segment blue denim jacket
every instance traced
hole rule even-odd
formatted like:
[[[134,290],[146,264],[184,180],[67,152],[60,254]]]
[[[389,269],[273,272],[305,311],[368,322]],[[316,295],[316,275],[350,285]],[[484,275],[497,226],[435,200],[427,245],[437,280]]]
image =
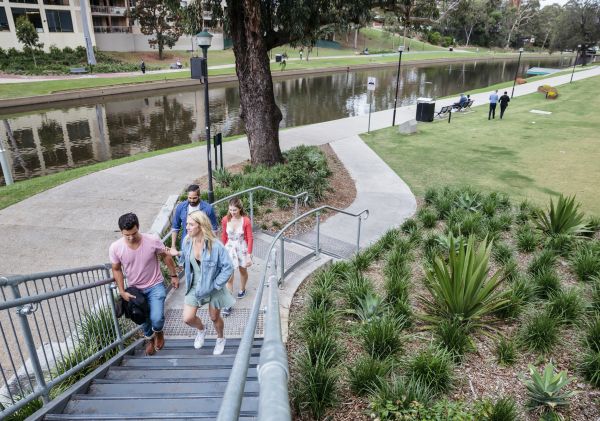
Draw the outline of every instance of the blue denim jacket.
[[[205,241],[205,246],[202,252],[201,261],[201,271],[202,277],[196,285],[196,297],[201,298],[208,296],[214,290],[221,290],[233,273],[233,265],[228,253],[223,245],[217,239],[213,241],[211,253],[208,250],[208,245]],[[193,258],[192,241],[186,241],[187,238],[182,241],[182,256],[184,260],[184,264],[186,285],[186,294],[190,291],[193,279],[193,272],[190,259]]]

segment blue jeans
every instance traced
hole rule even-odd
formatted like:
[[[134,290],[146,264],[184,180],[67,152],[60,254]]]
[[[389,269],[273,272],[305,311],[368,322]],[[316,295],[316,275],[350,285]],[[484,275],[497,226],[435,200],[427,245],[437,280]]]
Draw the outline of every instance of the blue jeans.
[[[166,295],[166,291],[162,282],[161,282],[151,287],[147,288],[142,291],[149,305],[150,311],[149,317],[142,326],[143,332],[146,337],[152,336],[154,332],[160,332],[163,328],[165,319],[164,316],[164,303]]]

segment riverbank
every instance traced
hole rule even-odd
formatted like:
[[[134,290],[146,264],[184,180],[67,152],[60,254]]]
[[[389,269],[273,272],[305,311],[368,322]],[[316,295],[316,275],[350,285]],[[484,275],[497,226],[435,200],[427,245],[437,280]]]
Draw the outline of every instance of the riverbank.
[[[22,83],[0,83],[0,111],[6,114],[45,108],[52,104],[69,101],[138,92],[174,89],[184,87],[198,86],[199,81],[190,79],[189,69],[181,71],[149,74],[143,76],[126,74],[116,77],[110,74],[103,77],[77,76],[67,80],[51,80]],[[275,80],[302,76],[391,67],[398,66],[397,54],[387,55],[347,57],[343,58],[332,57],[309,61],[289,60],[285,70],[281,70],[278,64],[272,63],[272,75]],[[518,57],[516,53],[497,54],[461,52],[416,52],[403,54],[402,61],[403,66],[412,66],[459,62],[496,61]],[[209,83],[213,86],[237,82],[234,65],[227,65],[209,69]],[[554,58],[547,54],[528,54],[523,56],[530,59]]]

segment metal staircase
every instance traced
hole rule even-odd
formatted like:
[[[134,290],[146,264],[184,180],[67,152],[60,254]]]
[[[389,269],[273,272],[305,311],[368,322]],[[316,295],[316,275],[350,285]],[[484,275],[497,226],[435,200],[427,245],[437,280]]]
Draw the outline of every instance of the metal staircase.
[[[187,339],[167,339],[164,349],[149,357],[145,356],[142,342],[129,354],[122,357],[119,363],[108,368],[104,375],[92,380],[85,394],[73,394],[61,413],[46,414],[44,420],[115,420],[142,419],[146,420],[161,419],[216,419],[234,360],[240,341],[239,339],[228,339],[224,353],[219,356],[212,356],[215,339],[207,339],[203,348],[199,350],[193,349],[193,340]],[[239,418],[239,420],[253,420],[257,418],[259,388],[257,372],[260,351],[263,339],[254,339]]]

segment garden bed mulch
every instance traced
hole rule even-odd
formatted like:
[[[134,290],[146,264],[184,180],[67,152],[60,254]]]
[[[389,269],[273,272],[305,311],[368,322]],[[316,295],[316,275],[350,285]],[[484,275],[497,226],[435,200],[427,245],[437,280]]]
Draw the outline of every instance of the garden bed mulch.
[[[330,187],[322,200],[316,202],[309,206],[299,206],[299,215],[312,209],[325,205],[345,209],[356,199],[356,187],[354,181],[329,144],[318,146],[325,155],[332,174],[329,178]],[[294,211],[293,206],[287,209],[280,209],[276,204],[276,199],[271,199],[260,205],[255,207],[255,225],[268,232],[275,233],[286,223],[294,218]],[[294,234],[301,234],[312,230],[315,224],[315,218],[306,218],[297,224],[297,231],[293,231]],[[234,174],[242,172],[244,167],[251,162],[247,160],[240,163],[227,167],[228,171]],[[207,188],[207,177],[203,177],[195,181],[204,192]],[[329,212],[323,212],[320,217],[321,224],[335,213]]]
[[[493,402],[503,397],[512,397],[518,405],[519,419],[530,421],[538,421],[539,413],[526,411],[527,392],[521,378],[530,378],[527,364],[532,364],[540,370],[548,360],[552,360],[557,370],[566,370],[569,376],[576,379],[564,388],[577,394],[570,399],[570,408],[560,410],[566,420],[577,421],[600,420],[600,391],[587,383],[577,371],[577,364],[583,352],[581,341],[581,329],[577,326],[566,326],[561,329],[560,342],[550,354],[544,357],[518,348],[516,362],[508,367],[498,364],[495,353],[496,339],[483,334],[473,337],[474,350],[466,354],[455,370],[456,379],[453,388],[446,396],[453,400],[469,402],[488,397]],[[342,321],[341,343],[345,351],[343,362],[340,366],[339,405],[328,412],[328,419],[339,421],[370,419],[367,398],[357,397],[351,392],[347,381],[348,367],[352,367],[357,358],[364,352],[357,338],[350,334],[350,325],[357,323],[349,317],[344,317]],[[287,346],[288,355],[292,356],[304,345],[297,324],[307,305],[307,295],[312,279],[311,277],[300,286],[291,302],[289,334]],[[412,263],[412,282],[409,298],[413,311],[418,314],[422,309],[417,299],[418,296],[427,296],[428,292],[423,283],[425,275],[420,247],[415,247],[415,257]],[[416,318],[413,326],[403,332],[405,340],[400,360],[405,356],[414,354],[433,340],[432,334],[422,330],[422,324]],[[590,292],[590,285],[579,282],[569,269],[567,261],[559,257],[556,268],[564,288],[579,287],[587,297]],[[384,262],[380,260],[373,263],[364,274],[371,280],[378,295],[383,296],[383,270]],[[513,247],[520,272],[524,273],[534,254],[518,252],[511,232],[503,232],[500,240]],[[529,313],[524,313],[517,319],[500,321],[497,333],[507,337],[513,337],[520,323]],[[295,421],[313,420],[307,412],[293,415]],[[491,275],[501,268],[490,258]],[[426,232],[443,232],[443,225],[438,221],[438,226]],[[291,378],[294,378],[295,369],[292,359],[291,364]],[[419,208],[423,206],[423,200],[418,199]]]

